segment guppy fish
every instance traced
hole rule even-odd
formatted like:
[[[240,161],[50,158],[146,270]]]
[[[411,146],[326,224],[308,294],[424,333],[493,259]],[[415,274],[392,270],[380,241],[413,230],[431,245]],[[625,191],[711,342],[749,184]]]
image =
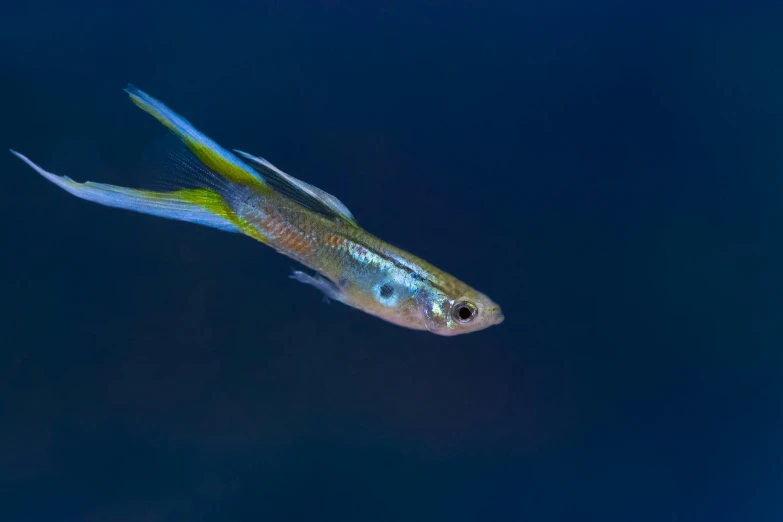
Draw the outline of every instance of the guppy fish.
[[[320,274],[311,275],[296,270],[291,277],[319,289],[328,297],[398,325],[448,336],[477,331],[502,322],[504,317],[498,305],[486,296],[421,259],[383,241],[359,227],[350,211],[335,197],[280,170],[264,159],[241,151],[228,152],[198,131],[187,121],[160,102],[130,84],[125,90],[136,105],[157,119],[185,143],[189,156],[179,158],[176,165],[180,179],[185,180],[170,191],[139,190],[92,182],[79,183],[46,171],[18,152],[11,151],[45,178],[77,197],[104,205],[212,227],[222,230],[244,234],[264,243]]]

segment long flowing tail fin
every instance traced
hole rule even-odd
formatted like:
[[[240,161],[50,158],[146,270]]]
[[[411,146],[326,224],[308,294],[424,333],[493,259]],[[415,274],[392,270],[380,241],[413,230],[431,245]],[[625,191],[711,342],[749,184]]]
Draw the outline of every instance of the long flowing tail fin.
[[[72,194],[80,198],[108,206],[126,209],[167,218],[195,223],[233,232],[241,232],[234,214],[217,191],[209,188],[198,188],[182,189],[166,192],[133,189],[112,185],[92,182],[78,183],[67,177],[62,177],[45,170],[18,152],[11,150],[11,152],[48,180]]]
[[[131,85],[125,90],[135,104],[156,118],[182,140],[195,157],[180,158],[176,165],[176,177],[183,182],[166,192],[135,189],[93,182],[78,183],[67,177],[61,177],[45,170],[20,153],[10,151],[48,180],[77,197],[104,205],[126,209],[167,218],[195,223],[228,231],[246,233],[262,241],[256,230],[251,230],[237,217],[227,201],[239,191],[252,190],[259,194],[267,194],[270,189],[258,173],[232,153],[224,149],[198,131],[186,120],[155,99]]]

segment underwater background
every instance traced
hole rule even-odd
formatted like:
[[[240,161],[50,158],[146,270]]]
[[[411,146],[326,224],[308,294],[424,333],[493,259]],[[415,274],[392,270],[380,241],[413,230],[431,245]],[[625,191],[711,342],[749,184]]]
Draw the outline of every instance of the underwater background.
[[[221,145],[251,152],[342,199],[365,229],[441,267],[500,303],[506,322],[481,332],[450,338],[400,328],[339,304],[324,304],[318,291],[287,278],[295,263],[246,237],[87,203],[62,192],[8,153],[0,153],[2,252],[0,259],[0,521],[114,522],[295,520],[418,521],[770,521],[783,520],[783,83],[783,2],[544,1],[356,1],[160,2],[5,2],[0,8],[0,145],[20,151],[50,171],[77,179],[140,187],[150,180],[146,159],[167,131],[132,104],[122,90],[128,82],[157,97]]]

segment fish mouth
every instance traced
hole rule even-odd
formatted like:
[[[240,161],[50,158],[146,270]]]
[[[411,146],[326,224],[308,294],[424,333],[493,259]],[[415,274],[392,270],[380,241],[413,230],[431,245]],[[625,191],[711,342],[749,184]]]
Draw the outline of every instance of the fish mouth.
[[[501,323],[504,321],[505,317],[500,308],[498,307],[494,307],[486,311],[490,314],[489,317],[492,325],[496,325]]]

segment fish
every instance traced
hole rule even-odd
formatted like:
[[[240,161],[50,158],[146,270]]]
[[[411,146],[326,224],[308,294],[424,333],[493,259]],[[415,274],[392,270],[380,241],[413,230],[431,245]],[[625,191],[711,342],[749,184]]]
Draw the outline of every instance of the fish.
[[[11,149],[12,153],[43,177],[76,197],[103,205],[201,225],[248,236],[269,246],[312,271],[294,270],[289,277],[320,290],[327,299],[339,302],[399,326],[445,336],[451,336],[479,331],[503,322],[504,316],[499,306],[487,296],[427,262],[382,240],[360,227],[349,209],[336,197],[281,170],[265,159],[242,151],[225,149],[200,132],[185,119],[158,100],[130,84],[124,89],[134,104],[163,124],[177,137],[183,152],[173,157],[177,183],[166,190],[143,190],[87,181],[81,182],[46,171],[22,154]]]

